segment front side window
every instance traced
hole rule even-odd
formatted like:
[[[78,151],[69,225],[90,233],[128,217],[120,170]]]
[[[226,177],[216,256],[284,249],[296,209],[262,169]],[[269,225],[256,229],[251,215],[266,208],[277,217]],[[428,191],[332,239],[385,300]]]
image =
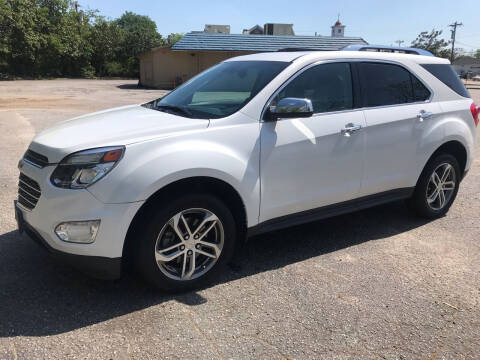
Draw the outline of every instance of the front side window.
[[[376,63],[360,63],[359,68],[360,80],[362,87],[363,107],[370,107],[392,105],[425,101],[430,98],[430,92],[419,80],[403,67],[394,64]]]
[[[314,113],[319,113],[346,110],[353,108],[353,91],[350,63],[328,63],[318,65],[306,70],[296,77],[281,90],[274,102],[284,98],[306,98],[312,101]]]
[[[228,61],[219,64],[203,72],[162,98],[148,104],[148,107],[163,111],[174,112],[183,116],[206,119],[226,117],[241,109],[245,105],[276,76],[291,63],[276,61]]]

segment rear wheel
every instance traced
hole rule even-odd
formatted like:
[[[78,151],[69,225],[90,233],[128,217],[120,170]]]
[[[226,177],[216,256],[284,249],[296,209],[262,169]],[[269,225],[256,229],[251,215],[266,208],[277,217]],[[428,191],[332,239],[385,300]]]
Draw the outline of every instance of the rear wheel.
[[[461,176],[460,168],[458,162],[455,157],[449,154],[440,154],[428,162],[423,171],[418,181],[413,195],[408,201],[409,208],[422,217],[431,218],[436,218],[444,215],[449,209],[456,197],[459,187]]]
[[[235,247],[236,237],[235,223],[232,214],[222,201],[213,196],[204,194],[191,194],[171,201],[154,215],[148,224],[137,254],[137,266],[139,270],[150,283],[163,290],[172,291],[181,291],[204,286],[213,280],[232,256]]]

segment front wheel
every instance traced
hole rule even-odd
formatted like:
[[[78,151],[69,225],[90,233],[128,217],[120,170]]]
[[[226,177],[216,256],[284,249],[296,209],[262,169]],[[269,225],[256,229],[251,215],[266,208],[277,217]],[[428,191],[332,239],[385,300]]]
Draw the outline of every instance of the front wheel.
[[[461,176],[460,168],[458,162],[455,157],[449,154],[440,154],[429,161],[422,172],[415,188],[414,193],[408,201],[409,208],[419,215],[426,218],[437,218],[446,214],[456,197],[459,187]]]
[[[220,273],[222,268],[232,257],[236,239],[236,229],[234,219],[230,211],[222,201],[213,196],[205,194],[191,194],[158,205],[163,208],[153,215],[147,226],[138,251],[136,261],[138,269],[148,281],[160,289],[170,291],[181,291],[204,286],[210,282]]]

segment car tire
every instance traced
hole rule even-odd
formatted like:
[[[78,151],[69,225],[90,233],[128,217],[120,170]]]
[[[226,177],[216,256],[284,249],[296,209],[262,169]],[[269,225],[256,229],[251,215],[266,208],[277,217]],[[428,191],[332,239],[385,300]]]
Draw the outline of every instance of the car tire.
[[[136,252],[135,261],[137,269],[149,283],[164,291],[173,292],[185,291],[203,287],[212,282],[219,274],[232,257],[234,252],[237,234],[235,221],[231,212],[223,202],[215,196],[207,194],[190,194],[158,203],[158,212],[154,213],[145,223],[143,234]]]
[[[436,156],[429,161],[423,170],[417,183],[413,195],[407,200],[407,204],[410,210],[417,215],[429,219],[433,219],[438,218],[446,214],[455,199],[458,192],[461,176],[461,172],[459,164],[456,158],[449,154],[444,153]]]

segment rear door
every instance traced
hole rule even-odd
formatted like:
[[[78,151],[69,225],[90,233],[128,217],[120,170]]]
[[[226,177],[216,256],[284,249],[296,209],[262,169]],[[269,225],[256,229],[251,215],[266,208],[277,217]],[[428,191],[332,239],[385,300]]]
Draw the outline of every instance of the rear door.
[[[438,104],[430,101],[433,94],[422,81],[415,76],[406,68],[396,63],[376,62],[360,62],[356,64],[359,73],[366,126],[366,143],[364,177],[362,181],[361,196],[380,193],[391,190],[410,188],[415,185],[417,178],[417,154],[424,150],[420,149],[421,139],[424,134],[425,121],[432,122],[440,113],[440,108]]]

